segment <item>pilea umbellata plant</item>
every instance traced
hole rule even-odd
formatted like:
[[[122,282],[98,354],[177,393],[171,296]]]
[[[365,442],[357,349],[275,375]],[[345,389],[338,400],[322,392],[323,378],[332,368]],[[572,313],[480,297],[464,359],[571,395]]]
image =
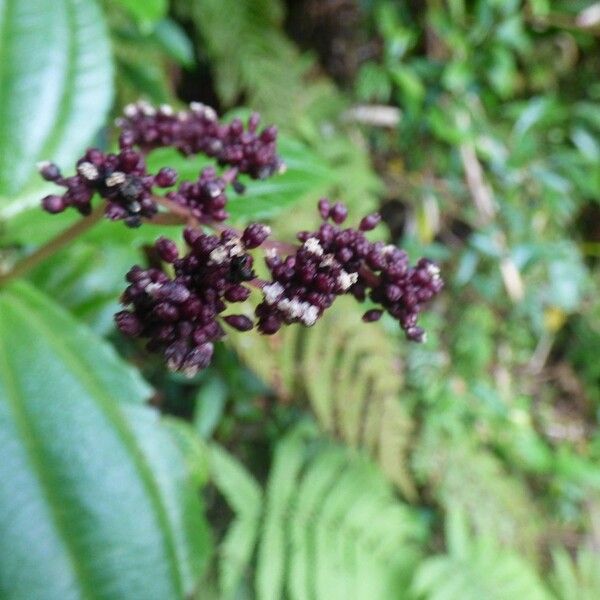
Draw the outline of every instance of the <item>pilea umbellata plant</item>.
[[[259,130],[260,116],[253,112],[246,125],[238,118],[223,124],[212,108],[193,101],[187,110],[175,111],[170,105],[153,106],[144,101],[128,105],[115,125],[120,129],[118,153],[106,153],[92,147],[77,161],[75,175],[65,176],[53,161],[39,163],[41,177],[66,189],[62,195],[46,195],[40,204],[51,215],[73,208],[92,222],[101,215],[135,229],[148,220],[182,225],[186,249],[181,253],[175,241],[162,236],[153,246],[163,265],[146,269],[135,264],[125,276],[129,284],[120,298],[125,309],[115,315],[116,324],[124,335],[145,340],[147,351],[162,353],[169,369],[191,377],[210,364],[215,343],[225,336],[224,324],[244,333],[255,328],[263,335],[274,335],[282,326],[296,323],[312,327],[340,295],[349,294],[361,303],[368,299],[376,306],[365,311],[361,320],[367,323],[378,321],[384,311],[399,323],[408,340],[422,342],[426,333],[417,323],[420,311],[443,287],[438,266],[424,257],[411,267],[406,252],[392,245],[368,240],[365,233],[374,229],[382,219],[378,213],[366,214],[355,227],[344,226],[349,214],[346,205],[323,198],[317,204],[322,223],[318,230],[297,232],[297,244],[270,239],[271,229],[263,223],[250,223],[242,232],[227,226],[227,195],[244,193],[244,186],[237,177],[243,173],[256,180],[275,176],[285,170],[285,163],[277,154],[277,129],[273,125]],[[215,159],[222,174],[213,167],[203,167],[195,181],[178,181],[178,171],[166,165],[155,173],[148,172],[144,156],[155,148],[172,147],[185,156],[203,154]],[[232,306],[249,300],[252,286],[262,293],[262,301],[254,308],[254,319],[245,312],[229,313]],[[258,278],[253,268],[256,251],[263,251],[270,279]]]
[[[600,194],[599,30],[598,2],[588,0],[0,0],[0,598],[8,600],[454,600],[596,600],[600,598],[598,513],[600,504],[599,368],[600,336],[598,199]]]

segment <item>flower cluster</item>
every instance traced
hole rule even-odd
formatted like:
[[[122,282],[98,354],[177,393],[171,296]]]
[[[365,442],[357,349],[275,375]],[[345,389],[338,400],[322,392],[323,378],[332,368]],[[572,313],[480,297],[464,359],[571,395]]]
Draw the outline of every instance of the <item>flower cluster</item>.
[[[107,153],[91,148],[77,162],[75,176],[64,177],[57,166],[49,162],[40,164],[41,177],[67,189],[60,195],[47,195],[41,203],[47,212],[58,213],[71,206],[85,216],[92,212],[92,198],[96,193],[106,200],[105,215],[133,227],[157,215],[159,202],[176,217],[175,221],[188,223],[183,236],[189,250],[182,257],[175,242],[161,237],[153,247],[163,266],[145,269],[135,265],[125,276],[129,284],[121,298],[124,309],[115,315],[117,325],[124,335],[145,339],[148,351],[162,353],[170,369],[192,376],[209,364],[216,342],[225,336],[224,324],[242,332],[256,328],[264,335],[275,334],[282,326],[296,323],[311,327],[340,295],[349,294],[361,302],[368,299],[377,306],[364,312],[364,322],[377,321],[385,311],[395,319],[411,341],[423,341],[425,333],[416,323],[423,305],[439,293],[443,285],[437,266],[425,258],[410,266],[406,253],[394,246],[368,240],[364,233],[377,227],[381,217],[377,214],[366,215],[357,227],[344,226],[348,212],[344,204],[321,199],[318,208],[323,222],[317,230],[297,233],[298,245],[269,241],[270,228],[255,222],[241,232],[218,225],[227,219],[227,186],[241,194],[244,188],[237,178],[240,173],[259,180],[284,170],[276,151],[276,129],[270,126],[258,132],[259,116],[251,115],[246,126],[238,119],[221,124],[212,108],[193,102],[189,110],[176,112],[169,105],[155,108],[144,101],[125,107],[124,116],[116,122],[121,129],[119,153]],[[185,155],[204,153],[229,169],[220,174],[212,166],[203,169],[195,181],[181,181],[176,189],[178,173],[166,166],[154,174],[148,172],[144,154],[158,147],[172,147]],[[249,300],[252,285],[263,297],[254,310],[255,321],[245,313],[224,314],[229,305]],[[254,272],[251,250],[263,248],[269,280],[260,280]],[[220,231],[211,235],[198,228],[204,224]],[[172,188],[162,197],[155,195],[154,188]]]
[[[126,106],[123,118],[118,119],[117,124],[122,130],[121,143],[129,146],[136,145],[146,150],[162,147],[174,147],[186,156],[201,153],[218,160],[218,164],[236,167],[240,173],[245,173],[256,179],[263,179],[281,171],[283,164],[276,151],[277,130],[273,125],[257,132],[260,120],[259,115],[255,113],[251,115],[246,129],[240,119],[235,119],[229,124],[220,123],[213,108],[196,102],[191,103],[188,111],[174,111],[169,105],[162,106],[157,109],[144,101]]]
[[[191,103],[190,110],[176,112],[166,104],[156,109],[144,101],[126,107],[124,117],[117,120],[122,129],[119,141],[121,150],[116,154],[107,154],[95,148],[90,149],[77,162],[75,176],[64,177],[56,164],[49,162],[39,163],[41,177],[67,189],[62,195],[52,194],[42,199],[42,206],[48,213],[59,213],[72,206],[83,215],[90,215],[92,198],[96,193],[106,200],[105,215],[111,220],[124,220],[128,226],[138,227],[144,218],[150,219],[159,211],[153,195],[153,187],[168,188],[176,184],[178,173],[167,166],[154,175],[147,172],[144,154],[154,148],[172,146],[186,155],[203,153],[232,168],[220,177],[213,168],[205,168],[195,182],[182,182],[177,190],[168,193],[167,198],[187,211],[190,217],[204,223],[221,222],[229,216],[225,209],[227,202],[226,187],[230,182],[236,192],[243,193],[244,187],[237,179],[237,174],[244,173],[254,178],[264,178],[284,170],[284,165],[276,152],[277,130],[272,126],[258,132],[259,118],[257,114],[251,115],[246,129],[238,118],[227,124],[220,123],[212,109],[197,103]]]
[[[379,320],[384,310],[397,320],[410,341],[424,341],[424,332],[416,323],[422,306],[440,291],[443,285],[437,266],[423,258],[413,268],[409,265],[406,253],[393,246],[367,240],[365,232],[375,228],[381,218],[376,214],[364,216],[358,228],[342,227],[347,215],[347,208],[341,203],[331,204],[324,199],[319,202],[319,210],[324,221],[316,232],[298,232],[299,246],[288,246],[284,257],[278,253],[285,245],[267,240],[270,228],[260,223],[251,224],[241,233],[226,228],[218,235],[209,235],[195,228],[186,228],[183,235],[190,251],[180,259],[175,242],[162,238],[154,245],[163,262],[172,264],[173,277],[158,269],[144,270],[136,266],[128,274],[129,285],[121,299],[127,309],[116,315],[117,324],[124,334],[148,339],[147,348],[164,354],[169,368],[193,375],[208,364],[213,352],[213,344],[224,336],[223,322],[240,331],[249,331],[255,323],[245,314],[221,316],[230,303],[244,302],[251,295],[250,284],[262,292],[263,299],[255,310],[258,331],[269,336],[285,325],[296,323],[311,327],[341,294],[352,294],[359,302],[369,298],[381,307],[366,310],[362,320],[369,322]],[[253,256],[247,251],[262,247],[266,254],[265,262],[272,278],[267,281],[258,279],[253,270]]]
[[[112,220],[124,220],[127,225],[133,227],[140,226],[142,218],[151,218],[157,213],[157,206],[153,199],[153,187],[165,188],[174,185],[178,175],[173,169],[164,168],[154,175],[147,172],[145,161],[142,154],[130,148],[123,149],[117,154],[106,154],[96,149],[89,149],[76,165],[77,175],[65,178],[55,164],[49,162],[41,163],[38,167],[43,178],[67,189],[62,195],[48,195],[42,201],[42,207],[52,214],[64,211],[68,207],[73,207],[83,215],[89,215],[92,209],[91,200],[95,193],[106,199],[105,216]]]
[[[225,335],[218,316],[231,304],[248,300],[251,291],[243,284],[254,278],[253,259],[246,251],[260,245],[270,233],[266,226],[250,225],[241,235],[230,229],[224,230],[219,236],[206,234],[195,228],[185,228],[184,236],[190,251],[180,259],[177,245],[172,241],[161,237],[155,244],[156,251],[165,263],[171,263],[175,276],[169,277],[164,271],[154,268],[145,270],[135,265],[127,275],[129,285],[122,296],[122,303],[129,308],[118,313],[115,317],[118,328],[127,336],[146,338],[148,351],[163,353],[169,368],[191,376],[208,365],[211,359],[215,342]],[[243,314],[223,316],[221,320],[236,329],[243,331],[252,329],[252,320]]]
[[[298,237],[302,244],[295,253],[283,259],[275,254],[266,259],[273,281],[263,286],[264,300],[256,309],[259,330],[265,334],[275,333],[282,325],[298,322],[308,326],[314,323],[339,295],[349,293],[362,302],[368,297],[383,308],[368,310],[362,318],[367,322],[378,320],[384,310],[397,320],[409,339],[415,341],[424,341],[424,332],[416,323],[423,304],[433,298],[443,287],[438,267],[426,259],[421,259],[415,267],[410,267],[406,253],[392,245],[369,241],[363,233],[375,228],[381,219],[377,213],[363,217],[358,229],[339,227],[347,218],[347,208],[341,203],[331,204],[323,198],[319,203],[319,210],[324,222],[316,232],[299,232]]]

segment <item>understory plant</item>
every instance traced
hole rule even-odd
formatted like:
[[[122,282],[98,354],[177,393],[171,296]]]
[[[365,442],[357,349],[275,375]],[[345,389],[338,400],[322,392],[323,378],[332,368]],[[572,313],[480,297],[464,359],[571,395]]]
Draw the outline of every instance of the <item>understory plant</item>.
[[[590,0],[143,0],[0,0],[0,600],[514,600],[595,600],[600,597],[598,437],[600,328],[598,286],[600,156],[598,7]]]
[[[186,111],[176,111],[168,104],[156,108],[145,102],[128,105],[116,123],[120,130],[118,153],[106,153],[91,147],[76,163],[76,173],[66,178],[56,164],[47,160],[38,164],[42,178],[67,189],[62,195],[46,195],[41,203],[44,210],[54,215],[72,207],[87,219],[85,227],[74,225],[71,231],[78,235],[102,215],[136,229],[145,221],[185,225],[183,236],[188,249],[180,253],[177,242],[162,236],[154,244],[157,265],[147,269],[134,265],[125,276],[129,284],[120,298],[126,309],[115,314],[116,325],[125,336],[145,339],[147,350],[161,353],[171,371],[180,371],[191,378],[210,364],[216,342],[226,335],[221,323],[243,332],[254,329],[254,322],[246,313],[223,314],[234,304],[249,301],[252,286],[263,295],[254,312],[259,333],[272,336],[283,326],[297,323],[312,327],[338,296],[349,294],[362,303],[368,298],[373,305],[362,316],[364,323],[379,321],[384,311],[397,320],[409,340],[424,341],[425,331],[416,324],[420,311],[443,288],[438,266],[424,257],[411,267],[406,252],[380,241],[370,242],[364,234],[377,226],[382,218],[376,212],[363,217],[357,227],[341,228],[349,213],[344,203],[320,199],[317,206],[323,223],[316,231],[297,232],[298,245],[269,239],[272,230],[263,223],[251,223],[240,231],[227,226],[227,193],[243,194],[245,187],[238,177],[245,174],[254,179],[266,179],[286,169],[276,150],[277,129],[273,126],[257,131],[261,117],[255,112],[249,118],[246,129],[239,118],[228,124],[220,123],[213,109],[194,101]],[[218,175],[214,167],[203,167],[195,181],[178,181],[178,171],[166,165],[153,174],[148,171],[144,154],[163,147],[174,148],[183,155],[206,154],[227,170]],[[266,254],[265,262],[270,279],[259,278],[253,269],[254,257],[249,251],[261,248]],[[39,250],[37,257],[27,257],[25,266],[19,264],[4,277],[5,281],[35,265],[34,259],[46,257],[47,250]],[[60,234],[59,244],[68,243],[72,236]],[[174,188],[162,196],[155,188]],[[95,209],[91,202],[98,195],[101,202]],[[51,241],[47,247],[54,251],[59,245]]]

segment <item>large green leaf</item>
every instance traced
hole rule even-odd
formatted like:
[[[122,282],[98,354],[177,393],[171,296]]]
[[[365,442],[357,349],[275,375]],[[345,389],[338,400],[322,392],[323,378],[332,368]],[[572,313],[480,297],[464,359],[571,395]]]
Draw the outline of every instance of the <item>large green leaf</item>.
[[[94,134],[104,120],[112,98],[112,72],[109,42],[102,13],[94,0],[0,0],[0,194],[11,195],[21,190],[30,178],[37,160],[49,158],[66,167],[72,161]]]
[[[124,365],[110,347],[25,283],[17,283],[0,293],[0,443],[3,452],[0,473],[0,597],[8,599],[60,600],[85,598],[162,600],[182,598],[191,591],[201,573],[210,547],[201,507],[187,462],[171,431],[160,422],[156,413],[142,404],[151,391],[133,370]]]

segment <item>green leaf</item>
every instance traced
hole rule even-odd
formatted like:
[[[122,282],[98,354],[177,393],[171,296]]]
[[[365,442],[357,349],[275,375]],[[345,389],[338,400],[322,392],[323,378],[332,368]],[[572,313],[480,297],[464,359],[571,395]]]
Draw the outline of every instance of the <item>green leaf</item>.
[[[515,598],[526,598],[534,600],[551,600],[552,596],[538,577],[532,565],[515,553],[500,548],[496,540],[488,536],[471,537],[463,515],[450,511],[446,525],[446,537],[448,545],[448,554],[431,557],[422,562],[416,572],[413,582],[413,589],[419,598],[430,600],[507,600]]]
[[[302,143],[285,136],[280,136],[278,146],[280,154],[286,165],[285,172],[271,177],[265,180],[253,180],[246,177],[241,178],[246,187],[244,194],[238,195],[231,191],[227,192],[229,200],[227,208],[233,223],[242,223],[252,220],[268,219],[291,207],[295,203],[309,196],[315,199],[331,184],[335,175],[312,150]],[[184,157],[171,148],[154,150],[148,157],[148,170],[158,169],[164,166],[169,166],[178,170],[180,176],[179,180],[196,180],[201,169],[209,165],[214,165],[214,161],[202,156]]]
[[[236,514],[236,518],[229,528],[220,548],[221,561],[219,567],[219,579],[223,600],[234,597],[252,557],[258,531],[262,500],[262,491],[257,483],[234,458],[225,451],[217,446],[212,446],[210,454],[210,466],[212,478],[216,485]]]
[[[188,67],[193,66],[195,60],[193,44],[180,25],[171,19],[162,19],[156,26],[150,38],[157,43],[165,52],[168,55],[182,65]]]
[[[286,532],[281,523],[286,519],[295,490],[296,480],[301,469],[304,457],[302,449],[303,441],[300,435],[291,435],[280,443],[271,470],[266,502],[266,514],[263,525],[263,533],[258,553],[256,583],[257,599],[262,600],[279,600],[283,595],[285,564]]]
[[[112,98],[112,72],[109,43],[103,16],[94,0],[0,0],[0,194],[13,195],[23,189],[32,175],[36,161],[48,157],[65,167],[75,158],[103,122]]]
[[[0,292],[0,441],[3,451],[0,474],[0,589],[7,600],[29,598],[44,600],[89,598],[110,599],[135,598],[184,598],[193,588],[202,572],[210,548],[207,530],[195,486],[191,482],[183,454],[154,411],[142,405],[151,391],[135,371],[123,364],[110,347],[23,281]]]
[[[552,551],[553,567],[551,582],[557,596],[561,600],[569,600],[573,598],[580,600],[593,600],[600,597],[600,563],[597,552],[581,547],[577,551],[576,557],[572,558],[565,548],[558,548]]]
[[[286,165],[286,170],[283,174],[274,176],[265,180],[256,181],[248,180],[246,193],[238,196],[231,195],[228,207],[231,216],[234,221],[250,220],[271,218],[287,209],[297,202],[310,196],[316,199],[331,183],[334,176],[328,167],[306,145],[287,137],[281,137],[278,145],[280,153]]]
[[[151,29],[154,24],[165,16],[168,8],[168,0],[112,0],[121,5],[136,21],[141,28],[146,29]]]
[[[194,427],[202,439],[206,439],[210,438],[222,418],[227,398],[227,387],[221,378],[214,376],[201,385],[196,398],[196,404],[194,416]]]
[[[353,299],[340,298],[334,307],[327,311],[315,327],[307,328],[296,325],[287,328],[274,338],[259,336],[249,339],[233,333],[228,337],[244,361],[282,396],[292,398],[301,390],[306,394],[320,427],[330,435],[341,438],[350,446],[364,448],[377,462],[386,476],[397,485],[407,498],[414,499],[416,494],[408,465],[407,451],[410,445],[412,419],[405,404],[399,400],[402,380],[399,357],[394,336],[390,335],[379,325],[371,324],[367,335],[359,326],[365,307],[357,306]],[[272,351],[272,339],[277,340],[277,352]]]

